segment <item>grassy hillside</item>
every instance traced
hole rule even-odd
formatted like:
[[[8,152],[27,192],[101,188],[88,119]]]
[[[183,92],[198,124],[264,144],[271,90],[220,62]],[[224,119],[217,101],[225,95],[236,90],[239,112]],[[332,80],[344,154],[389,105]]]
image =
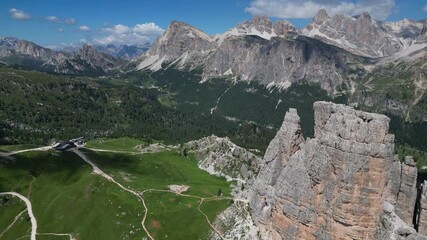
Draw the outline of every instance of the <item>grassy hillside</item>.
[[[33,205],[33,210],[38,222],[38,231],[41,235],[39,239],[66,239],[65,237],[45,236],[43,234],[56,233],[72,234],[76,239],[140,239],[146,236],[140,224],[145,211],[141,202],[134,196],[122,190],[116,185],[97,175],[91,174],[92,168],[72,152],[31,152],[18,155],[12,162],[0,158],[0,192],[15,191],[29,198]],[[155,154],[137,155],[98,153],[87,151],[90,159],[97,163],[101,169],[110,174],[123,185],[140,192],[149,189],[166,190],[168,184],[185,184],[191,186],[187,194],[203,197],[214,197],[220,188],[225,196],[229,196],[230,189],[229,184],[223,179],[212,176],[198,169],[195,160],[182,157],[177,153],[169,152]],[[198,209],[201,199],[181,196],[167,192],[157,192],[153,190],[144,193],[148,209],[147,229],[159,239],[205,239],[210,228],[208,223]],[[9,225],[19,213],[25,209],[25,205],[16,198],[6,196],[0,198],[0,233]],[[16,239],[29,234],[30,227],[28,216],[25,212],[7,233],[7,239]],[[204,213],[213,218],[230,204],[229,200],[212,200],[202,204]]]

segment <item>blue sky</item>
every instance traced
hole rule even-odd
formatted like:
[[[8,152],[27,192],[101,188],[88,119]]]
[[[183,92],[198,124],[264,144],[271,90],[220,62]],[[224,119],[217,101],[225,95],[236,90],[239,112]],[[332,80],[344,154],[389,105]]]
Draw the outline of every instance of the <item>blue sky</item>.
[[[241,22],[251,18],[253,14],[266,15],[275,19],[286,18],[299,28],[305,26],[320,8],[325,8],[330,15],[341,13],[353,15],[366,11],[371,13],[376,19],[395,21],[407,18],[418,20],[427,18],[427,0],[288,0],[217,0],[213,1],[199,0],[163,0],[151,1],[123,0],[119,1],[107,0],[103,1],[73,0],[1,0],[0,7],[0,36],[11,36],[32,41],[45,46],[50,46],[83,42],[96,43],[110,43],[117,44],[128,42],[135,43],[154,40],[169,24],[173,20],[183,21],[197,27],[210,34],[221,33]]]

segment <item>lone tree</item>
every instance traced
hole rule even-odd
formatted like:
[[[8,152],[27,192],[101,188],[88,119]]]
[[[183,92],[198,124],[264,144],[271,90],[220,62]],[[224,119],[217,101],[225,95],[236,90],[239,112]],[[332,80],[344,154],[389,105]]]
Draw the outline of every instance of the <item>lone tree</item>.
[[[222,196],[222,191],[220,187],[217,194],[217,196]]]

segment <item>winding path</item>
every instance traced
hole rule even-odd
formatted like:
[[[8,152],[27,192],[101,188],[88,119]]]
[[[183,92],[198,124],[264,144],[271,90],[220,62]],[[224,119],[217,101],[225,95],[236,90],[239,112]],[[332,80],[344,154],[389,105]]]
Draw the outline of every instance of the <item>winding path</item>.
[[[9,225],[1,234],[0,232],[0,239],[2,239],[2,236],[11,229],[13,225],[17,222],[23,213],[26,212],[26,209],[25,209],[16,216],[15,217],[14,221],[10,224]]]
[[[91,165],[93,169],[93,173],[97,174],[112,182],[118,186],[125,191],[130,193],[140,199],[144,207],[145,211],[141,224],[143,228],[150,240],[155,240],[149,232],[145,225],[145,220],[146,222],[148,212],[148,208],[143,197],[146,192],[161,192],[172,193],[180,196],[194,198],[201,200],[198,206],[198,211],[203,215],[210,226],[213,230],[221,239],[225,239],[221,234],[219,230],[215,228],[215,227],[210,221],[207,215],[200,208],[204,201],[217,200],[231,200],[248,204],[249,201],[245,199],[234,198],[230,197],[221,197],[215,196],[206,198],[198,196],[180,193],[175,192],[170,190],[158,189],[146,189],[139,193],[125,187],[116,181],[115,182],[114,178],[104,172],[94,163],[89,159],[88,159],[86,155],[78,149],[74,149],[70,151],[72,151],[78,155],[82,159],[86,162]],[[109,152],[116,152],[114,151],[98,149],[98,151]]]
[[[4,193],[0,193],[0,196],[5,195],[11,195],[19,198],[23,201],[24,201],[27,207],[27,211],[30,218],[32,227],[31,232],[31,240],[36,240],[37,230],[37,221],[35,217],[32,209],[32,205],[30,201],[24,196],[18,193],[14,192],[2,192]]]
[[[174,194],[185,197],[196,198],[200,200],[198,207],[198,210],[206,219],[211,228],[218,234],[221,239],[225,239],[224,238],[211,222],[208,217],[200,208],[204,201],[229,199],[235,201],[247,203],[248,201],[244,199],[236,199],[229,197],[210,197],[206,198],[198,196],[179,193],[170,190],[156,189],[147,189],[139,193],[126,187],[119,183],[112,177],[103,171],[82,152],[77,148],[70,150],[73,152],[90,165],[93,169],[93,173],[102,177],[113,183],[123,190],[137,197],[143,204],[145,211],[141,224],[145,232],[150,240],[154,240],[153,236],[149,232],[145,225],[145,222],[147,218],[148,208],[142,195],[147,192],[165,192]],[[76,240],[71,234],[51,233],[37,233],[37,222],[32,209],[32,205],[28,198],[16,192],[2,192],[0,196],[5,195],[11,195],[19,198],[24,201],[27,207],[26,211],[27,211],[31,221],[32,226],[31,231],[31,240],[36,240],[36,235],[68,236],[70,240]],[[0,156],[6,157],[25,152],[36,151],[47,151],[53,148],[49,146],[42,147],[9,152],[0,152]],[[122,153],[133,154],[131,152],[97,149],[89,149],[94,151]],[[13,225],[25,210],[19,214],[11,225]],[[133,153],[134,154],[142,154],[143,152]],[[228,88],[224,95],[229,90]]]
[[[119,183],[114,180],[114,178],[104,172],[99,168],[92,161],[88,159],[86,155],[78,149],[73,149],[72,151],[78,155],[79,157],[92,166],[93,170],[94,173],[112,182],[118,186],[125,191],[130,193],[132,194],[142,201],[143,207],[144,205],[145,211],[144,216],[142,221],[141,224],[148,237],[152,240],[154,240],[154,239],[146,228],[145,223],[147,217],[148,209],[146,205],[145,201],[141,194],[138,193],[132,190],[125,187]]]
[[[224,240],[224,238],[221,234],[214,226],[210,221],[208,217],[200,208],[205,199],[203,198],[202,198],[198,206],[198,211],[203,215],[210,226],[220,238]]]
[[[51,233],[37,233],[37,235],[41,235],[54,236],[68,236],[69,238],[69,240],[76,240],[71,234],[67,234]]]
[[[41,147],[28,149],[21,150],[8,152],[0,152],[0,156],[4,156],[5,157],[14,155],[26,152],[35,151],[47,151],[53,148],[50,146],[43,146],[45,147]]]

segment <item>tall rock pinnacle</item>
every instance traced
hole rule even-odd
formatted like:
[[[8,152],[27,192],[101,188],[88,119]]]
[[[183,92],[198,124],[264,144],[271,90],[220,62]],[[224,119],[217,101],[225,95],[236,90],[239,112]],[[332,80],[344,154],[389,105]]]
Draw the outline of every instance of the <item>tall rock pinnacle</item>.
[[[296,110],[292,109],[287,113],[282,127],[270,144],[264,158],[264,164],[253,186],[250,202],[253,219],[260,229],[262,239],[404,239],[401,234],[424,239],[421,235],[417,234],[412,221],[417,194],[416,184],[417,172],[413,159],[408,157],[403,164],[394,156],[394,135],[388,133],[389,125],[389,118],[383,115],[357,111],[347,106],[324,102],[316,102],[314,106],[315,116],[315,138],[303,140]]]

